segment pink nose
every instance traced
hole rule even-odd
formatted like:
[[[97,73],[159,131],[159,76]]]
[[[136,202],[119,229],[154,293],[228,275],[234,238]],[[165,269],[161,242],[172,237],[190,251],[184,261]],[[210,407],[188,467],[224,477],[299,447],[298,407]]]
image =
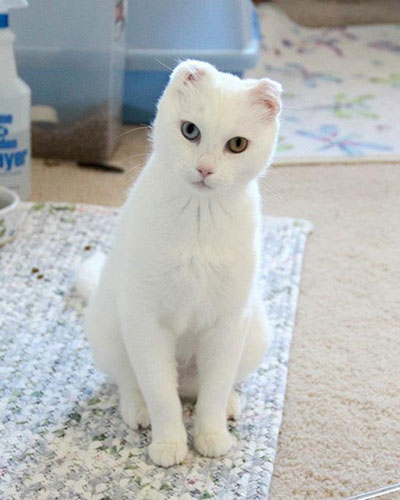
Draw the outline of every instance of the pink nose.
[[[203,177],[207,177],[209,175],[214,173],[213,169],[209,167],[201,166],[200,166],[196,168],[201,174]]]

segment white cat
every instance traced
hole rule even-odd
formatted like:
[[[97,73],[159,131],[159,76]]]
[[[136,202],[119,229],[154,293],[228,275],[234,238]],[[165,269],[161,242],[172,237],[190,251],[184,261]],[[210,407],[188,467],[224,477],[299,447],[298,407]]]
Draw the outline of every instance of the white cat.
[[[85,328],[97,365],[118,385],[122,418],[132,428],[152,426],[152,440],[148,453],[155,464],[166,466],[181,463],[187,454],[187,438],[179,395],[197,399],[194,427],[194,445],[201,454],[211,457],[221,456],[231,448],[233,439],[227,428],[227,414],[238,417],[240,400],[233,386],[258,365],[266,351],[268,326],[257,284],[261,208],[257,178],[267,166],[275,146],[280,108],[281,85],[268,79],[246,80],[218,71],[210,64],[189,60],[177,66],[159,103],[153,130],[153,151],[122,209],[113,247],[103,266],[103,257],[94,257],[83,264],[77,286],[87,296],[94,287],[87,311]]]

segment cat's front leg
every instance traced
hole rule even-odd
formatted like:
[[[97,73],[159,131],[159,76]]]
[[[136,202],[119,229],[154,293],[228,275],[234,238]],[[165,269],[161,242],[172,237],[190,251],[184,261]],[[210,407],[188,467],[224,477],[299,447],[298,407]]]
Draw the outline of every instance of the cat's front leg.
[[[227,411],[228,399],[234,384],[246,333],[247,322],[236,317],[228,321],[222,322],[205,336],[199,346],[197,357],[199,384],[199,392],[196,407],[194,430],[194,443],[197,450],[203,455],[211,457],[217,457],[226,453],[232,447],[233,439],[227,428]]]
[[[175,358],[175,339],[173,333],[162,327],[153,314],[146,312],[146,308],[142,303],[136,307],[128,300],[121,300],[120,307],[122,333],[127,352],[138,381],[149,411],[152,430],[152,441],[149,447],[149,454],[154,463],[166,467],[181,463],[187,454],[187,436],[182,417],[182,409],[177,389],[177,372]]]

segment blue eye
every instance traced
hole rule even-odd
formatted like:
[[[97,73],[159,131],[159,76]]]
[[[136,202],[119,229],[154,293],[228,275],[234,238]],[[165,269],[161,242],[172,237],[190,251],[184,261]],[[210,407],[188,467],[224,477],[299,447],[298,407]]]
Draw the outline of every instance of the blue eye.
[[[186,121],[182,123],[181,127],[181,131],[184,137],[189,140],[192,141],[197,140],[200,136],[200,130],[194,123]]]

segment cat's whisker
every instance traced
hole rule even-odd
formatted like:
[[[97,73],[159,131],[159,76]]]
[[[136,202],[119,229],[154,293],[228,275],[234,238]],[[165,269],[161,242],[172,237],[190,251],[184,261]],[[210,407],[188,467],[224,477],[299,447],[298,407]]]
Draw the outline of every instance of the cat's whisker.
[[[287,119],[282,117],[280,120],[281,123],[293,124],[293,121]]]
[[[274,172],[279,172],[279,175],[281,175],[289,182],[291,182],[292,181],[290,177],[286,172],[286,166],[279,164],[274,163],[270,165],[274,170]]]
[[[182,216],[185,210],[189,205],[192,200],[192,199],[191,195],[188,200],[182,208],[180,214],[178,215]],[[178,197],[174,199],[180,198],[181,197]]]
[[[129,174],[138,169],[142,169],[145,164],[145,163],[141,162],[134,165],[123,173],[121,177],[118,179],[122,180]]]
[[[215,224],[213,211],[212,209],[212,205],[210,200],[208,200],[208,207],[210,215],[210,218]]]
[[[222,204],[220,200],[217,200],[217,201],[219,205],[222,210],[231,221],[232,219],[232,218],[228,211],[227,210]]]
[[[266,177],[262,177],[261,179],[260,177],[260,182],[262,185],[262,189],[266,191],[270,194],[274,196],[276,198],[287,203],[288,203],[288,199],[278,191],[277,191],[268,184],[267,181]]]
[[[302,111],[307,110],[307,106],[293,106],[287,105],[285,104],[284,108],[284,112],[289,111]],[[282,116],[279,118],[282,119]]]
[[[267,192],[276,198],[286,203],[288,203],[288,199],[279,192],[268,187],[266,187]]]
[[[168,204],[172,203],[178,199],[181,199],[181,195],[176,195],[178,196],[175,196],[172,198],[168,200],[166,200],[167,205]]]
[[[125,157],[120,159],[121,162],[124,162],[135,157],[144,156],[148,155],[148,152],[144,152],[146,153],[138,153],[131,155]]]
[[[155,58],[154,58],[156,62],[157,62],[162,66],[172,72],[173,70],[173,68],[171,68],[161,61],[159,59]]]
[[[145,129],[151,129],[151,127],[149,126],[143,126],[139,127],[136,127],[123,132],[113,137],[116,139],[120,138],[128,134],[132,134],[132,133]]]

